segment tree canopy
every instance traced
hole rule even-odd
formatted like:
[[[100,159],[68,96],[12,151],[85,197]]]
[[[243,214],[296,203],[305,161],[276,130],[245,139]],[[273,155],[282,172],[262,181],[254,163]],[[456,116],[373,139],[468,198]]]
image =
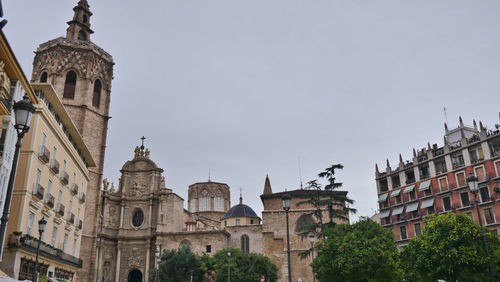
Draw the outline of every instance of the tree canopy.
[[[177,250],[167,250],[163,252],[159,266],[159,281],[177,282],[191,281],[191,276],[193,277],[193,281],[201,281],[203,276],[203,272],[201,269],[201,263],[199,258],[186,246],[187,247],[182,247]],[[156,274],[153,270],[153,275],[150,276],[153,282]]]
[[[260,276],[264,274],[266,281],[276,282],[278,278],[278,270],[274,263],[267,257],[263,255],[255,253],[247,253],[243,252],[239,249],[231,248],[231,256],[227,257],[227,249],[219,250],[214,256],[216,261],[217,275],[217,282],[223,282],[227,281],[228,271],[230,272],[231,281],[260,281]]]
[[[339,224],[326,229],[324,235],[325,239],[316,245],[318,253],[312,265],[318,279],[325,282],[330,281],[394,281],[399,279],[398,258],[399,253],[394,240],[394,236],[391,230],[384,228],[379,224],[367,218],[363,218],[355,224]]]
[[[425,227],[421,235],[411,240],[401,253],[401,265],[406,281],[435,281],[439,279],[449,281],[489,281],[489,264],[482,239],[480,226],[465,214],[448,213],[444,215],[425,217]],[[494,272],[499,273],[500,244],[498,238],[488,230],[485,229],[489,249],[491,254],[491,261],[495,267]],[[496,279],[500,279],[498,273]]]

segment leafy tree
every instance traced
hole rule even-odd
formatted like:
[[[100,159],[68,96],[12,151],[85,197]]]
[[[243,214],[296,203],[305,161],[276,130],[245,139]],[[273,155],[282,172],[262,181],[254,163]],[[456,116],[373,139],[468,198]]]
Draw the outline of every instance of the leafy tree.
[[[159,266],[159,280],[169,282],[178,282],[191,281],[191,276],[193,277],[193,281],[202,281],[203,272],[201,269],[201,262],[197,255],[192,252],[187,245],[176,250],[167,250],[162,254]],[[155,280],[156,271],[150,271],[151,282]]]
[[[464,214],[449,213],[444,215],[430,216],[425,219],[425,227],[422,234],[411,240],[401,253],[401,265],[406,281],[435,281],[439,279],[449,281],[489,281],[489,266],[481,234],[480,226],[473,221],[470,217]],[[498,238],[489,231],[485,230],[489,249],[492,255],[491,260],[496,269],[495,273],[499,273],[500,245]],[[500,279],[497,274],[496,279]]]
[[[230,277],[231,281],[260,281],[260,276],[264,274],[266,281],[277,281],[278,277],[278,269],[271,261],[269,258],[263,255],[254,253],[244,253],[239,249],[231,248],[231,255],[228,259],[227,253],[227,249],[219,250],[214,256],[216,261],[215,266],[217,270],[217,282],[223,282],[227,281],[228,273],[228,266],[230,270]]]
[[[304,201],[298,202],[297,206],[308,204],[314,206],[315,210],[309,214],[316,218],[315,222],[304,226],[299,231],[301,236],[306,236],[311,233],[315,234],[319,237],[322,237],[326,227],[333,227],[337,219],[349,221],[349,212],[355,213],[357,210],[348,206],[355,202],[345,194],[335,191],[342,187],[342,183],[336,182],[335,174],[335,170],[339,169],[343,169],[343,165],[339,164],[334,164],[318,174],[318,178],[326,180],[326,185],[323,187],[319,182],[319,180],[313,180],[308,182],[306,188],[307,189],[315,191],[314,193],[310,193],[310,198]],[[324,221],[324,212],[325,208],[327,212],[328,218]]]
[[[395,244],[393,232],[385,228],[368,218],[363,218],[353,225],[345,224],[338,224],[325,230],[324,237],[325,239],[317,244],[316,248],[318,253],[314,260],[312,265],[318,279],[325,282],[332,281],[397,281],[400,274],[398,270],[398,258],[399,252]]]

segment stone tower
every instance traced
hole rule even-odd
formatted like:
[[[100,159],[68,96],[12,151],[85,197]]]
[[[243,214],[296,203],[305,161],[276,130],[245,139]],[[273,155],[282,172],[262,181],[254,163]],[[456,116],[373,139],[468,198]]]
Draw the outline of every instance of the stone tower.
[[[51,83],[79,131],[96,162],[96,168],[90,168],[90,180],[87,188],[85,216],[83,220],[82,247],[80,255],[84,262],[81,272],[78,276],[80,280],[93,281],[96,267],[96,229],[98,218],[100,191],[104,162],[109,114],[111,83],[113,76],[113,61],[112,56],[90,41],[90,36],[93,32],[90,23],[91,12],[87,0],[80,0],[73,9],[74,13],[73,19],[67,22],[69,26],[65,37],[56,38],[40,45],[36,51],[33,65],[32,82],[44,82]]]

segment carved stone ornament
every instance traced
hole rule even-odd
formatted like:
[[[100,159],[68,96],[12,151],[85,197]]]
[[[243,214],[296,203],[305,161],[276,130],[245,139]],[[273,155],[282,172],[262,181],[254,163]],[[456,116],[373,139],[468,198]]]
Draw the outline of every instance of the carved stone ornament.
[[[142,266],[142,259],[140,255],[139,249],[136,247],[135,247],[129,252],[128,263],[129,268],[134,268],[134,267],[138,268]]]
[[[146,179],[142,176],[138,176],[133,179],[130,193],[132,196],[136,196],[139,197],[145,194],[146,192]]]

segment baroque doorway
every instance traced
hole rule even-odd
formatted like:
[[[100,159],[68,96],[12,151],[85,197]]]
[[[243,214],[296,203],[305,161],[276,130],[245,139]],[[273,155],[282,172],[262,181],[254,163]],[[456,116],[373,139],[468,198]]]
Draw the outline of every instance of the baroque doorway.
[[[137,269],[133,269],[135,270],[130,271],[128,275],[128,282],[142,282],[143,280],[141,271]]]

